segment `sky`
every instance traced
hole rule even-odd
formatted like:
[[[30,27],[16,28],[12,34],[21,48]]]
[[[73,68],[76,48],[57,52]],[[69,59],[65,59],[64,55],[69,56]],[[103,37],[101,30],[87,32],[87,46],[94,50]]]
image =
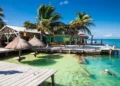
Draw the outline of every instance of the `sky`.
[[[91,16],[93,20],[93,24],[94,22],[95,26],[88,27],[91,31],[94,36],[94,38],[103,38],[110,39],[108,38],[115,39],[119,39],[120,37],[120,4],[120,0],[0,0],[0,7],[3,8],[4,11],[3,12],[5,16],[3,19],[8,25],[21,26],[23,26],[23,24],[25,21],[29,21],[33,23],[36,23],[37,11],[38,7],[39,9],[40,4],[52,5],[56,8],[56,12],[61,14],[62,18],[63,19],[59,20],[67,24],[71,21],[77,18],[76,13],[77,12],[84,12],[90,15],[92,15]]]

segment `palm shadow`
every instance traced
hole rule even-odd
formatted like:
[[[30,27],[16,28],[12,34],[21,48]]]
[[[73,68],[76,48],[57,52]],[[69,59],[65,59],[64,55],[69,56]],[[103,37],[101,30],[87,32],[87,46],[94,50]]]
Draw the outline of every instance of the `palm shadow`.
[[[41,56],[37,57],[37,59],[30,61],[25,61],[27,60],[21,61],[21,63],[30,65],[35,66],[46,66],[55,64],[56,62],[54,59],[62,58],[62,56],[58,55],[49,55],[45,56]]]
[[[38,59],[30,61],[22,61],[21,63],[30,65],[35,66],[46,66],[51,65],[56,63],[56,61],[49,59],[46,58],[42,59]]]
[[[6,75],[19,73],[23,73],[23,72],[15,70],[11,70],[9,71],[0,71],[0,74],[2,74]]]
[[[63,57],[63,56],[50,54],[46,56],[37,56],[37,58],[44,58],[55,59],[59,59]]]

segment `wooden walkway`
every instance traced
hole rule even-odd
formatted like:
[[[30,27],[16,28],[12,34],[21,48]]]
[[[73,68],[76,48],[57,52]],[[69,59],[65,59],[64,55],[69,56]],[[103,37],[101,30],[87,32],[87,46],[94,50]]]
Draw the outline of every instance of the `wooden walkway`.
[[[46,69],[34,67],[21,65],[17,64],[9,63],[0,61],[0,86],[37,86],[41,84],[50,77],[51,77],[52,82],[52,86],[55,86],[54,81],[54,74],[56,71],[50,69]]]

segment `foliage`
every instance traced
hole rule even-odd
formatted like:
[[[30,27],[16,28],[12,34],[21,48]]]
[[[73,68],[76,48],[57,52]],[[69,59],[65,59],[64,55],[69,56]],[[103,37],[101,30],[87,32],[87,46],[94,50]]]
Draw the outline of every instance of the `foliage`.
[[[74,30],[75,33],[79,31],[80,30],[84,32],[89,34],[90,35],[91,35],[91,31],[88,29],[88,26],[95,25],[92,23],[92,19],[91,16],[83,12],[78,12],[77,15],[77,19],[73,20],[70,24],[70,29]]]
[[[37,21],[37,26],[38,30],[39,30],[43,33],[48,32],[49,34],[53,34],[58,31],[58,32],[61,31],[61,30],[65,24],[57,20],[60,20],[62,18],[60,14],[55,12],[55,8],[53,6],[49,5],[42,5],[44,4],[40,5],[39,9],[38,7],[38,11],[37,14],[38,12]]]
[[[4,9],[0,8],[0,30],[5,24],[2,19],[4,16],[3,12],[2,14],[3,10]]]
[[[23,25],[26,29],[36,29],[37,25],[36,27],[36,24],[34,24],[28,21],[25,21]]]

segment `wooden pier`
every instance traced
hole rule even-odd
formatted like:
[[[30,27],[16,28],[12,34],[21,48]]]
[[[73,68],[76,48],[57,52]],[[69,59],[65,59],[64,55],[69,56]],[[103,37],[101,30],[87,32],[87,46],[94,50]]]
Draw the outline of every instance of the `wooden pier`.
[[[118,55],[120,50],[118,49],[111,49],[101,48],[105,46],[99,47],[90,46],[84,47],[78,47],[80,46],[72,47],[66,47],[62,46],[60,47],[48,47],[36,48],[36,50],[37,52],[50,53],[50,54],[55,53],[67,53],[71,54],[69,53],[74,54],[79,54],[94,55],[99,55],[103,54],[108,55],[116,55],[117,54]],[[13,52],[18,50],[9,49],[1,48],[0,48],[0,53],[5,53],[6,57],[7,56],[9,52]]]
[[[54,77],[54,75],[56,71],[50,69],[36,68],[38,67],[25,66],[17,64],[9,63],[0,61],[0,86],[36,86],[40,85],[46,80],[50,77],[51,77],[52,82],[52,86],[55,86]]]
[[[119,49],[114,50],[111,49],[107,50],[101,50],[101,54],[113,55],[114,57],[115,55],[118,56],[119,54],[120,49],[119,51]]]

